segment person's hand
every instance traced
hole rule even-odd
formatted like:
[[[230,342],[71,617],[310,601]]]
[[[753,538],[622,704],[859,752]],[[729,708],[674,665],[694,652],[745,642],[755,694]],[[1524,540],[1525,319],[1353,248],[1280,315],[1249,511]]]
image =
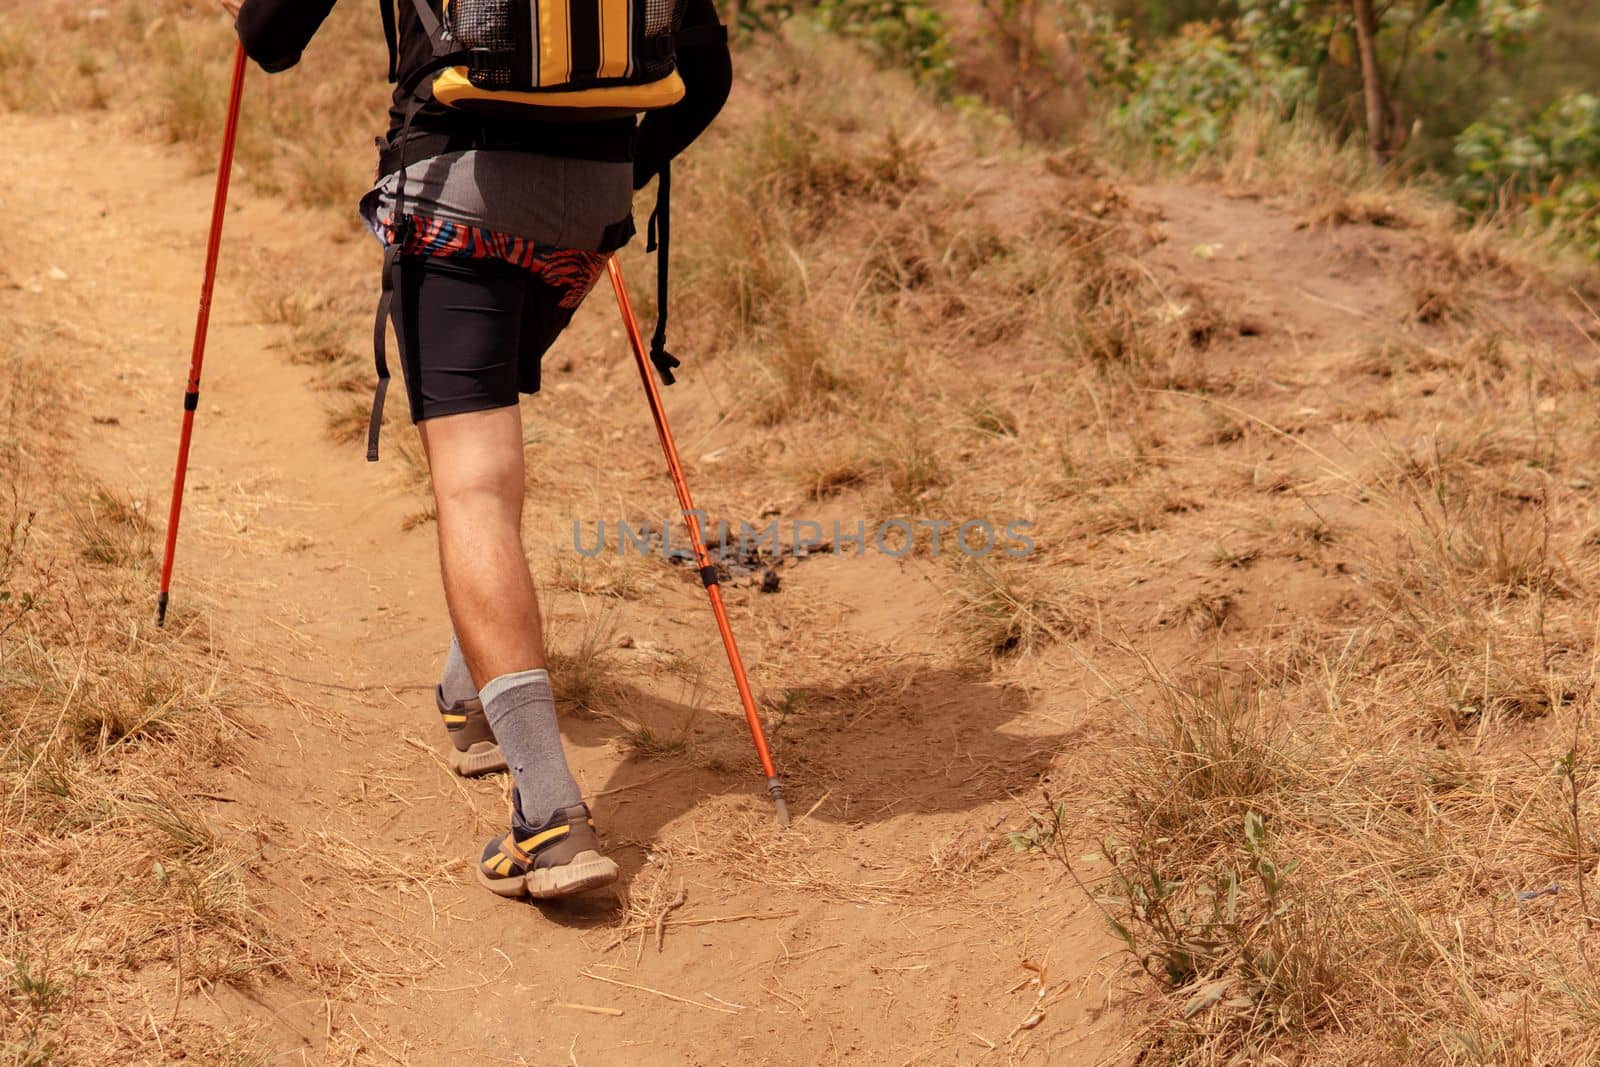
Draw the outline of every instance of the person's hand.
[[[243,0],[219,0],[220,5],[232,18],[237,19],[241,9]]]

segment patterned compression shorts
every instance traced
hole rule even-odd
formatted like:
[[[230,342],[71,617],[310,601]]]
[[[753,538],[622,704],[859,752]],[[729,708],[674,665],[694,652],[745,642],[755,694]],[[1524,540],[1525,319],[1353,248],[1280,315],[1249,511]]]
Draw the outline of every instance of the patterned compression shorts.
[[[400,355],[413,422],[435,417],[516,405],[520,394],[538,392],[542,357],[565,327],[606,266],[609,254],[537,245],[531,241],[448,221],[413,215],[416,224],[404,248],[396,297],[401,322]]]

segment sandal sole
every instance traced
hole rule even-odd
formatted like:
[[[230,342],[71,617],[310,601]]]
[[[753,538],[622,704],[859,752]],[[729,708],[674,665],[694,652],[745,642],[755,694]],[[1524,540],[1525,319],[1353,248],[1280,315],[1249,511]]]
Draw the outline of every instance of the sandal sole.
[[[612,883],[619,877],[620,870],[614,861],[593,851],[584,851],[575,856],[571,862],[558,867],[537,869],[524,876],[513,878],[491,878],[485,873],[481,864],[475,867],[478,880],[484,887],[499,896],[513,898],[527,895],[536,899],[549,899],[567,896]]]
[[[491,741],[482,741],[472,744],[465,752],[451,748],[449,756],[449,763],[453,772],[461,777],[472,778],[507,770],[508,764],[498,744]]]

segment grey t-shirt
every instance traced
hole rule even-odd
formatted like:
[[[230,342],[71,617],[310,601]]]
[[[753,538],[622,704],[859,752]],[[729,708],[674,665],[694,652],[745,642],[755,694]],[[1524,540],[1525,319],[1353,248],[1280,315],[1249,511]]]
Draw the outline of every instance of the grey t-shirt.
[[[447,153],[411,164],[406,169],[407,211],[561,248],[600,252],[606,230],[627,217],[631,211],[633,171],[632,162],[593,161],[540,155],[521,151],[481,149]],[[383,176],[361,202],[360,211],[370,228],[382,239],[382,226],[392,215],[398,173]]]

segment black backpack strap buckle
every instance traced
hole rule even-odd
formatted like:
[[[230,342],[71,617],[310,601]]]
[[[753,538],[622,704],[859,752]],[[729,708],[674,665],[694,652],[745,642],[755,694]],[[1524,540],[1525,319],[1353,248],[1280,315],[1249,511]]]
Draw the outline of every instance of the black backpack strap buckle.
[[[675,380],[673,369],[680,366],[681,362],[663,347],[664,339],[657,337],[652,339],[650,358],[664,385],[674,384]]]
[[[650,358],[665,386],[676,382],[672,370],[682,363],[666,349],[666,335],[668,319],[671,172],[670,161],[663,165],[658,175],[656,206],[648,219],[646,250],[657,254],[657,321],[651,344]]]

